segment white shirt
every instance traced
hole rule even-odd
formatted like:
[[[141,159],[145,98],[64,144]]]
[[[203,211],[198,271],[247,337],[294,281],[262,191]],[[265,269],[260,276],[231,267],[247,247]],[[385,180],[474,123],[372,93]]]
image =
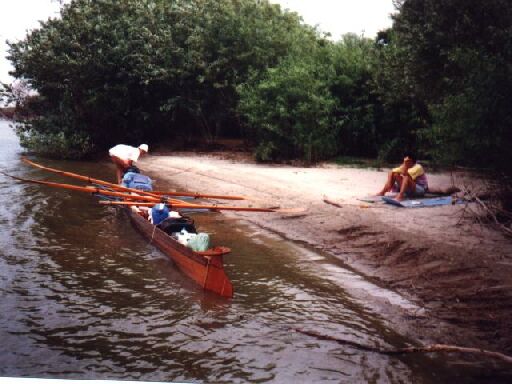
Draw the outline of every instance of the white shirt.
[[[140,152],[139,148],[136,148],[128,145],[122,144],[120,144],[115,146],[109,150],[109,155],[117,157],[123,160],[130,160],[134,162],[136,162],[140,156]]]

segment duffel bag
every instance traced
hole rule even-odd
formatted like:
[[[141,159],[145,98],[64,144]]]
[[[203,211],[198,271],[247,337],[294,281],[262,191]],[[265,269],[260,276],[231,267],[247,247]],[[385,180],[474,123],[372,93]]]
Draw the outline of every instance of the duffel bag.
[[[156,226],[165,232],[170,235],[170,234],[180,232],[184,229],[190,233],[197,233],[194,222],[191,218],[185,216],[177,218],[169,217],[161,222]]]
[[[148,176],[137,173],[132,172],[128,172],[123,176],[122,185],[123,185],[129,188],[138,189],[142,191],[152,191],[152,180]]]

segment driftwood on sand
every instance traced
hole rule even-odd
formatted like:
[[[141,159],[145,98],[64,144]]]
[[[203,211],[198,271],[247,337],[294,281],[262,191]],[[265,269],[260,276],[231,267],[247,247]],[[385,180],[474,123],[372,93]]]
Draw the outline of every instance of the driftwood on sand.
[[[343,205],[340,204],[326,198],[323,198],[323,202],[330,205],[334,206],[338,208],[343,208]]]

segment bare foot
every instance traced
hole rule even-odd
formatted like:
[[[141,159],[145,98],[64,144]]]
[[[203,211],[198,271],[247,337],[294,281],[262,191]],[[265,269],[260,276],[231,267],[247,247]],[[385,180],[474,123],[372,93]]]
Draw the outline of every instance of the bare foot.
[[[395,200],[399,201],[403,201],[404,200],[404,196],[400,194],[396,196],[395,199]]]

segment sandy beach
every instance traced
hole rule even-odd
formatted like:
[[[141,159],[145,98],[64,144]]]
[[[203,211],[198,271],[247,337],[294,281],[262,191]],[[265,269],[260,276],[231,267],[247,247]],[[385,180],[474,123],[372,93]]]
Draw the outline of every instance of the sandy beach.
[[[284,214],[280,213],[259,214],[236,212],[225,213],[279,234],[284,238],[332,255],[341,263],[372,283],[396,293],[415,305],[408,310],[385,299],[354,289],[354,294],[367,299],[386,318],[408,335],[425,342],[452,343],[466,346],[486,348],[512,354],[512,332],[510,326],[512,311],[512,242],[498,232],[475,223],[469,216],[464,214],[465,204],[415,209],[400,208],[381,203],[366,203],[359,199],[376,193],[384,183],[388,169],[378,170],[343,167],[325,163],[314,167],[257,164],[243,156],[230,156],[225,153],[201,154],[180,153],[169,155],[156,153],[140,161],[141,168],[155,179],[184,190],[227,195],[240,195],[251,197],[251,201],[233,202],[217,201],[222,204],[288,208],[303,207],[305,212]],[[461,176],[429,173],[429,185],[446,186],[464,182]]]

